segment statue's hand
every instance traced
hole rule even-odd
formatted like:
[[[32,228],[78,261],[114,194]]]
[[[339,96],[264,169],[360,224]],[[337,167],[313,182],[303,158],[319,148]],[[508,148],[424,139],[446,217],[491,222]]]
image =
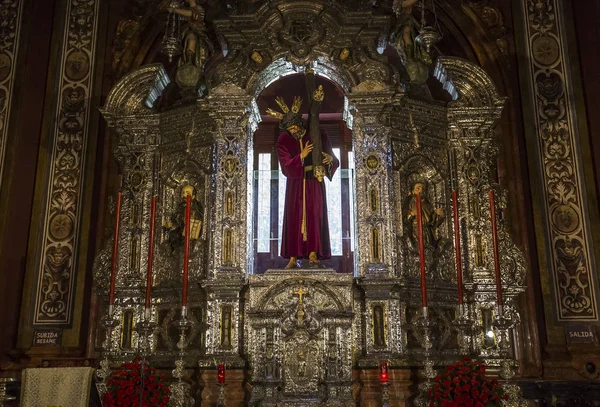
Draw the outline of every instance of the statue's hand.
[[[323,85],[319,85],[317,89],[313,92],[313,100],[319,102],[323,101],[324,97]]]
[[[312,151],[313,147],[313,145],[311,142],[307,142],[302,149],[301,154],[300,154],[302,159],[304,160]]]
[[[442,208],[437,208],[435,211],[436,214],[440,216],[443,216],[444,214],[444,212]]]
[[[327,153],[323,152],[322,153],[323,157],[324,156],[322,163],[326,165],[328,165],[332,163],[333,159],[333,157]]]

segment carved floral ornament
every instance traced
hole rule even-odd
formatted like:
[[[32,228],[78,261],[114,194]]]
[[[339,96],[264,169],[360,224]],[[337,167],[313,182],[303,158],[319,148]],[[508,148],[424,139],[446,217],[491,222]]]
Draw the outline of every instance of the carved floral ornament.
[[[537,143],[542,170],[540,175],[547,214],[546,225],[547,240],[551,242],[547,255],[550,264],[552,288],[556,301],[557,316],[559,321],[598,321],[598,281],[592,277],[593,252],[589,246],[591,231],[584,212],[584,180],[580,177],[581,172],[574,107],[569,97],[570,77],[565,61],[567,47],[564,38],[563,27],[558,23],[561,18],[559,4],[554,0],[527,0],[522,3],[527,24],[527,42],[532,57],[529,65],[537,126]]]
[[[6,148],[6,142],[10,113],[14,80],[15,67],[20,34],[21,19],[24,1],[18,0],[12,0],[3,2],[3,7],[0,13],[0,17],[3,22],[0,32],[0,187],[3,179],[4,156]]]
[[[87,131],[91,105],[84,102],[90,98],[92,82],[89,74],[92,68],[96,41],[96,26],[98,15],[98,2],[91,0],[70,0],[67,12],[68,27],[65,33],[65,47],[62,51],[59,81],[57,88],[63,90],[57,95],[55,128],[53,130],[51,156],[51,180],[48,184],[47,201],[43,217],[45,224],[40,250],[41,255],[34,318],[34,324],[70,324],[72,320],[72,306],[74,302],[74,287],[76,272],[76,257],[79,244],[80,221],[82,208],[82,193],[88,137]]]

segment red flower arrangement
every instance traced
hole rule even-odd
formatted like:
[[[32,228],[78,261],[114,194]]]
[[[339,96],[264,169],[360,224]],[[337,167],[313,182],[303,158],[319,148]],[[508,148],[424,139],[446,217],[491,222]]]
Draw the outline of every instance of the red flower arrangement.
[[[126,362],[121,365],[120,369],[116,370],[107,382],[107,391],[103,397],[103,407],[129,406],[134,407],[153,407],[158,406],[163,407],[167,406],[170,396],[170,390],[165,383],[165,377],[157,374],[156,369],[149,366],[148,362],[143,362],[140,358],[136,358],[131,362]],[[142,371],[144,375],[143,380],[144,384],[143,395],[140,399],[140,391],[142,380]]]
[[[463,360],[447,367],[444,373],[436,377],[434,385],[428,392],[428,397],[429,407],[501,407],[503,404],[503,400],[508,400],[508,396],[500,385],[497,379],[490,379],[485,375],[486,366],[466,357]]]

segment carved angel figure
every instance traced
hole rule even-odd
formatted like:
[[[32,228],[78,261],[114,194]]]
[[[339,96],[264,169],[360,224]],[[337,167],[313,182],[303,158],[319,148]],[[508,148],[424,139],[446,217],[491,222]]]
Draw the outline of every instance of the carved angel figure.
[[[391,36],[392,41],[404,62],[410,81],[417,84],[421,84],[425,83],[428,77],[428,70],[427,66],[431,63],[431,58],[427,52],[417,43],[415,39],[417,35],[414,19],[412,15],[413,9],[418,0],[396,0],[394,3],[394,9],[396,12],[397,20]]]
[[[183,17],[188,23],[186,28],[183,33],[184,52],[179,64],[192,63],[198,67],[202,66],[206,58],[207,50],[203,41],[206,36],[206,29],[204,21],[205,15],[204,8],[200,6],[196,0],[185,0],[189,4],[189,8],[180,8],[168,7],[167,10],[175,13]],[[200,0],[201,4],[205,0]]]
[[[189,6],[188,8],[168,7],[167,10],[176,14],[182,17],[187,21],[187,25],[183,32],[183,54],[178,63],[178,67],[176,77],[176,81],[179,86],[183,88],[195,87],[198,83],[202,74],[205,62],[212,52],[212,45],[206,33],[205,18],[205,9],[200,5],[205,0],[186,0]]]

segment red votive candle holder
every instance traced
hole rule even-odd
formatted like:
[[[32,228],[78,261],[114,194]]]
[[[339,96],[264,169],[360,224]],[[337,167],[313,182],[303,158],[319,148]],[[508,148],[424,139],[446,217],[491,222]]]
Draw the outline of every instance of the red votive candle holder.
[[[387,383],[388,381],[388,363],[386,362],[380,362],[380,382],[383,383]]]
[[[218,364],[218,383],[220,384],[224,384],[225,382],[225,365],[221,363],[222,364]]]

